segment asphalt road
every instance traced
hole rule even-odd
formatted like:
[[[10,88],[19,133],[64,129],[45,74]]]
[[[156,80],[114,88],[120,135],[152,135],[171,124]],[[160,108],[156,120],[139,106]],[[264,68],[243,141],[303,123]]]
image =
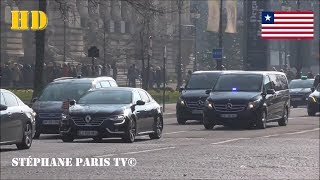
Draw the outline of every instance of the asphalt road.
[[[63,143],[56,135],[47,135],[41,136],[40,140],[35,140],[30,150],[17,151],[15,146],[1,146],[1,179],[319,179],[319,115],[314,117],[308,117],[305,108],[291,109],[291,115],[288,126],[280,127],[275,123],[269,123],[267,129],[263,130],[254,129],[250,130],[236,129],[221,126],[217,126],[212,130],[205,130],[203,126],[196,122],[189,122],[185,125],[178,125],[172,114],[166,115],[163,138],[159,140],[150,140],[147,136],[139,137],[135,143],[131,144],[122,143],[120,139],[105,139],[100,143],[96,143],[89,139],[78,140],[72,143]],[[38,167],[12,166],[12,158],[26,158],[30,156],[34,158],[82,158],[110,158],[110,166],[90,167],[81,165],[66,167]],[[116,166],[114,158],[135,158],[136,166],[122,165]]]

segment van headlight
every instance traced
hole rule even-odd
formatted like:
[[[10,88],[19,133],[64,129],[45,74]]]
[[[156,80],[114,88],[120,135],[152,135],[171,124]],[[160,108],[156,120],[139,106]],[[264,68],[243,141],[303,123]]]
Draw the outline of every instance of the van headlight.
[[[311,99],[309,100],[315,103],[317,102],[317,98],[314,96],[310,96],[309,98]]]
[[[213,109],[214,105],[214,103],[207,100],[206,99],[205,106],[209,109]]]
[[[257,101],[249,102],[247,106],[249,110],[250,109],[253,109],[258,107],[259,105],[260,100],[255,100]]]
[[[178,102],[181,106],[185,106],[186,104],[184,100],[180,98],[179,97]]]

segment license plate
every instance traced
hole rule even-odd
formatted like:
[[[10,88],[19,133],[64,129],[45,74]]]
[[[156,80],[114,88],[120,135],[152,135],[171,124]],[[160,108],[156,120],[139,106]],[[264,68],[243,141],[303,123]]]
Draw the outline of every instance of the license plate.
[[[60,121],[61,120],[43,120],[43,124],[48,125],[59,125]]]
[[[302,98],[291,98],[292,101],[298,101],[302,100]]]
[[[236,118],[237,116],[237,114],[221,114],[220,116],[223,118]]]
[[[192,110],[192,114],[202,114],[204,112],[201,110]]]
[[[98,132],[96,131],[78,131],[78,135],[81,136],[97,136],[98,134]]]

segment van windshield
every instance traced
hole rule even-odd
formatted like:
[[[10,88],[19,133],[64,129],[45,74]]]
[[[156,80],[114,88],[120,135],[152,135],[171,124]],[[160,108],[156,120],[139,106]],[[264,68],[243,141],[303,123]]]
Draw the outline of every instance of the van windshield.
[[[51,84],[46,87],[43,92],[39,99],[41,101],[63,101],[67,99],[70,99],[79,100],[79,98],[87,92],[91,87],[92,86],[91,83],[77,83],[73,84],[59,83],[53,83],[55,84]]]
[[[257,92],[261,92],[263,77],[262,75],[254,74],[227,74],[220,76],[213,90],[216,91],[234,91]]]
[[[215,84],[216,83],[219,76],[219,74],[217,73],[206,73],[201,74],[193,74],[188,82],[186,86],[186,89],[192,90],[193,89],[212,89],[212,88]]]

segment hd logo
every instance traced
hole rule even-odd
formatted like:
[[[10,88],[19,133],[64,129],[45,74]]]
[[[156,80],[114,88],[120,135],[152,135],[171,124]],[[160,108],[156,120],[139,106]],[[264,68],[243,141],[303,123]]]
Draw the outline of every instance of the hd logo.
[[[35,31],[42,30],[46,28],[48,23],[47,15],[44,12],[40,11],[31,11],[31,27],[28,26],[30,26],[29,19],[30,12],[28,11],[11,11],[12,19],[12,23],[11,30],[16,30],[20,31],[27,30],[31,30]]]

